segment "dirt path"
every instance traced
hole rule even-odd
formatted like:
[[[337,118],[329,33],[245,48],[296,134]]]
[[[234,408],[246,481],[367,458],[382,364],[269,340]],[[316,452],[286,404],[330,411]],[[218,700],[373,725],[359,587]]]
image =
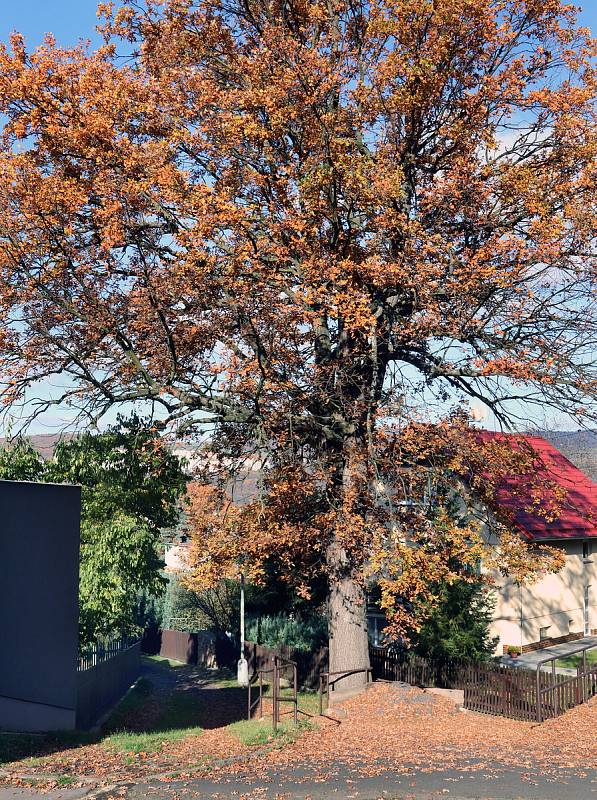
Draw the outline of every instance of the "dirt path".
[[[223,684],[221,680],[215,680],[205,669],[188,666],[182,666],[172,669],[167,669],[160,662],[145,660],[143,663],[141,677],[151,682],[157,691],[162,708],[174,692],[188,700],[188,706],[194,710],[189,720],[190,724],[208,730],[223,727],[246,716],[246,690],[234,685]]]

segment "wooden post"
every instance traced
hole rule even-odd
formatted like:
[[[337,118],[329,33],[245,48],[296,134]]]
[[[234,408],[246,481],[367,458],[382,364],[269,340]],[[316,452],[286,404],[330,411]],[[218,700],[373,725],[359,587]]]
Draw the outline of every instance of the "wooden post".
[[[319,679],[319,716],[323,715],[323,681],[324,677],[323,674],[320,674]]]
[[[264,718],[263,717],[263,674],[260,670],[259,675],[259,709],[260,719]]]
[[[502,697],[502,713],[506,718],[508,715],[508,694],[507,675],[504,669],[500,669],[500,685]]]

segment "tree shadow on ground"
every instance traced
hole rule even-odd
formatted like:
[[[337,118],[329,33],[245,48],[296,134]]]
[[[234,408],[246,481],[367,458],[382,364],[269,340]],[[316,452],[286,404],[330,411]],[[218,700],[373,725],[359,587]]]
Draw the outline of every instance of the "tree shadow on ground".
[[[105,735],[117,730],[126,730],[143,733],[156,733],[178,729],[195,728],[210,729],[223,727],[246,717],[247,703],[247,690],[237,686],[230,672],[222,670],[216,671],[194,666],[179,665],[147,659],[143,667],[143,676],[137,687],[112,715],[102,730]]]
[[[0,766],[16,761],[41,758],[66,749],[75,748],[87,744],[92,744],[98,741],[100,737],[95,733],[72,731],[59,731],[44,733],[22,733],[0,732]]]

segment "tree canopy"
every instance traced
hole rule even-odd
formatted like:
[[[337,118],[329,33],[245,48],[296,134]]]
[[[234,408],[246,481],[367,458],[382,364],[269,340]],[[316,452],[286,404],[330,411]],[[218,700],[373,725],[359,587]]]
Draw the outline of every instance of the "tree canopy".
[[[64,50],[51,39],[31,54],[18,34],[0,52],[0,111],[5,117],[0,154],[0,312],[7,323],[0,332],[0,377],[6,404],[28,400],[32,415],[57,401],[95,417],[117,404],[144,400],[180,430],[207,425],[227,470],[254,456],[272,470],[263,489],[270,496],[246,513],[220,551],[255,555],[255,570],[272,549],[285,572],[323,570],[328,578],[332,668],[349,668],[365,660],[363,567],[373,564],[393,589],[415,594],[445,570],[444,549],[456,548],[466,563],[480,554],[465,549],[475,536],[447,524],[435,527],[412,501],[410,481],[432,457],[452,472],[487,474],[477,440],[441,418],[450,404],[477,399],[506,424],[519,402],[545,404],[579,418],[595,418],[594,190],[595,160],[593,43],[576,22],[574,9],[557,0],[333,0],[150,0],[144,5],[100,5],[105,47]],[[65,378],[62,396],[30,402],[36,382],[57,374]]]

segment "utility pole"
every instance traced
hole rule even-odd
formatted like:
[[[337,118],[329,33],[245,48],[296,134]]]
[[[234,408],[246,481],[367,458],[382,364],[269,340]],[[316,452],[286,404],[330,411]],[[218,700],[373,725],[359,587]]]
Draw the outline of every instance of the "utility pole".
[[[240,657],[237,666],[237,681],[240,687],[247,687],[249,684],[249,678],[248,663],[244,656],[245,622],[245,582],[244,573],[240,573]]]

